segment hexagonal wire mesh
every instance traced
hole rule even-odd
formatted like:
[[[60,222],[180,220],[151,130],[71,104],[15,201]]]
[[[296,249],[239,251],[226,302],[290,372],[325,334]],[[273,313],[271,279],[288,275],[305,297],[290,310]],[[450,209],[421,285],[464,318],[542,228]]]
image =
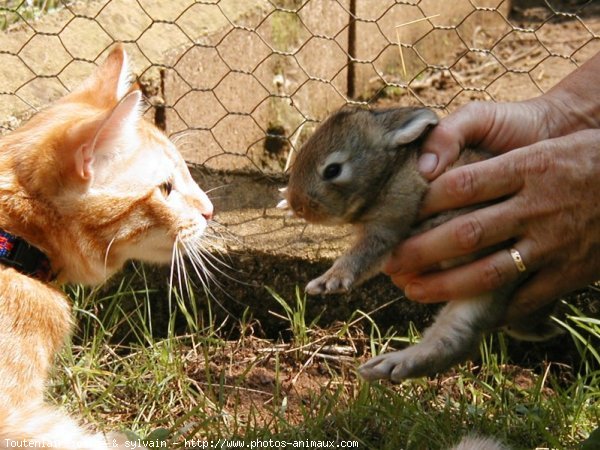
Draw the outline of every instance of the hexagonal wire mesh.
[[[268,172],[281,171],[290,146],[297,146],[311,130],[312,124],[345,103],[384,104],[421,104],[449,111],[471,99],[511,100],[538,95],[600,49],[598,33],[600,29],[599,6],[590,1],[463,0],[452,3],[438,0],[405,1],[339,0],[164,1],[155,0],[5,0],[0,2],[0,124],[3,130],[12,128],[24,117],[71,89],[116,41],[124,42],[153,108],[148,112],[170,136],[183,135],[180,142],[187,160],[226,170],[249,168]]]
[[[186,159],[210,169],[232,172],[247,171],[281,175],[291,149],[299,146],[320,119],[347,102],[371,105],[422,104],[447,112],[472,99],[515,100],[539,95],[600,49],[600,5],[590,0],[419,0],[405,1],[383,0],[170,0],[2,0],[0,10],[0,132],[14,128],[26,116],[72,89],[108,51],[115,41],[124,43],[150,104],[146,114],[176,140]]]

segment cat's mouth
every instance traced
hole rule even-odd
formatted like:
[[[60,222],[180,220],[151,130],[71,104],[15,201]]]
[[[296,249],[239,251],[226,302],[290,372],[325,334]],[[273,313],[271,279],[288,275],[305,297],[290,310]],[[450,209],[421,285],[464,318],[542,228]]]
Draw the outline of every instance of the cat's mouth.
[[[200,242],[205,235],[209,225],[206,219],[201,223],[194,223],[184,226],[178,231],[176,239],[176,243],[185,248],[186,246],[191,245],[195,246],[201,244]]]
[[[204,224],[198,224],[182,229],[177,236],[172,251],[170,286],[178,288],[181,292],[184,286],[186,291],[191,278],[199,281],[206,291],[210,292],[209,284],[220,286],[215,277],[215,273],[225,274],[227,270],[232,268],[222,259],[224,248],[224,241],[228,238],[221,235],[226,231],[216,222],[210,219]]]

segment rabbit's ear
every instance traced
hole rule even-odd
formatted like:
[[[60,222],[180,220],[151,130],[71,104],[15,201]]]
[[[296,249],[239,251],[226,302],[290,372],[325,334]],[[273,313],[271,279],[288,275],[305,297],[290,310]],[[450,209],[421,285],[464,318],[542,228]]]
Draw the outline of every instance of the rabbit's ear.
[[[385,138],[389,147],[393,148],[411,143],[424,135],[428,129],[438,123],[438,118],[434,111],[427,108],[409,109],[395,111],[393,123],[387,123],[387,128],[391,130],[385,134]]]

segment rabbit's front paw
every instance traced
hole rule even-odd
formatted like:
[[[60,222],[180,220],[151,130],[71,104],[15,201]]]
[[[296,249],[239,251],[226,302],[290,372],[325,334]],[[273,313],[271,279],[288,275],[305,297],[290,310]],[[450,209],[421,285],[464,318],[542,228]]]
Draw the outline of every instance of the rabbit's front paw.
[[[323,275],[309,282],[304,291],[310,295],[328,294],[348,292],[354,282],[355,277],[344,270],[338,268],[332,267]]]

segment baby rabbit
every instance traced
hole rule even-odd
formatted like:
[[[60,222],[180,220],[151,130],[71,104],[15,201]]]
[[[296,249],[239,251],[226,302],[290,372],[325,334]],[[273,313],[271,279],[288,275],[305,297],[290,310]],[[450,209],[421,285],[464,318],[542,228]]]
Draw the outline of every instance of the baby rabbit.
[[[417,214],[429,184],[416,169],[420,140],[438,121],[436,114],[427,108],[401,108],[374,110],[346,107],[329,117],[301,148],[291,168],[288,187],[282,190],[285,199],[277,206],[291,209],[295,214],[309,222],[334,225],[348,223],[354,225],[357,239],[352,247],[338,259],[326,273],[308,283],[305,291],[312,295],[345,292],[377,273],[397,245],[408,236],[424,231],[467,211],[450,211],[418,224]],[[386,378],[396,381],[441,372],[466,359],[476,350],[483,334],[501,326],[510,295],[515,284],[477,297],[450,302],[442,309],[434,323],[424,334],[420,343],[403,350],[378,356],[360,367],[358,372],[367,380]],[[527,326],[540,323],[528,318],[510,326],[509,331],[523,338],[540,340],[540,330],[529,330]],[[485,154],[465,149],[455,166],[485,159]],[[459,261],[447,261],[444,268],[466,262],[464,258]]]

